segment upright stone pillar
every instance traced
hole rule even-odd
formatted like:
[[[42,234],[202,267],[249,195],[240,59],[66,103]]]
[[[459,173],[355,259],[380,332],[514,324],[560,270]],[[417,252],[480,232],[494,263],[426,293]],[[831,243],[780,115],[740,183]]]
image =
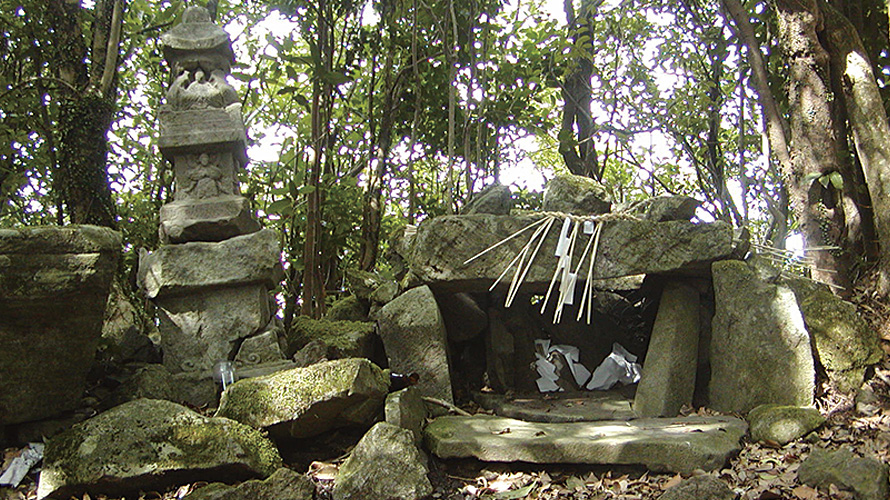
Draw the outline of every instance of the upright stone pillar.
[[[237,173],[246,166],[246,132],[236,91],[227,81],[235,57],[227,33],[212,22],[208,11],[202,7],[188,7],[181,23],[160,37],[164,55],[174,75],[160,111],[160,152],[174,167],[175,200],[160,209],[160,250],[140,256],[139,284],[158,307],[164,364],[179,383],[193,386],[182,388],[195,405],[211,402],[216,393],[210,380],[219,362],[234,361],[244,340],[260,337],[277,349],[274,309],[269,292],[281,277],[280,253],[275,232],[262,228],[251,212],[248,200],[240,195]]]

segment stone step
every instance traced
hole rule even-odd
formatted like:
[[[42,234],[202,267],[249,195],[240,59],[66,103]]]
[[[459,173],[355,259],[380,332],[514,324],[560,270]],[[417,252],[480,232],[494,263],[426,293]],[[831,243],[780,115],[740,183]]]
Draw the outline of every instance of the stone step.
[[[740,440],[747,432],[747,422],[733,417],[686,417],[641,419],[629,421],[613,421],[558,423],[535,423],[507,418],[484,415],[470,417],[448,416],[436,418],[425,429],[424,438],[427,449],[440,458],[475,458],[488,462],[513,462],[612,465],[642,465],[655,472],[674,472],[687,474],[697,469],[709,471],[723,467],[727,460],[741,449]]]

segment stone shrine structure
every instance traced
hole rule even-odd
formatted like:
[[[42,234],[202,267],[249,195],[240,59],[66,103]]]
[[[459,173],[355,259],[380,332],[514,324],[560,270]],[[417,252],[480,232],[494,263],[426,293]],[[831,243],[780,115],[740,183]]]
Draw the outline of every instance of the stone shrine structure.
[[[184,12],[182,23],[160,37],[165,59],[172,70],[172,81],[160,112],[160,152],[173,166],[175,178],[175,200],[161,207],[159,233],[162,247],[140,256],[139,285],[158,307],[164,367],[182,384],[192,404],[206,404],[215,398],[217,390],[212,378],[220,363],[236,361],[239,367],[283,360],[278,340],[281,330],[274,316],[275,307],[269,293],[281,277],[280,253],[275,232],[262,228],[251,212],[249,201],[241,195],[237,175],[246,164],[246,132],[237,93],[227,80],[235,58],[227,32],[212,22],[208,11],[202,7],[190,7]]]

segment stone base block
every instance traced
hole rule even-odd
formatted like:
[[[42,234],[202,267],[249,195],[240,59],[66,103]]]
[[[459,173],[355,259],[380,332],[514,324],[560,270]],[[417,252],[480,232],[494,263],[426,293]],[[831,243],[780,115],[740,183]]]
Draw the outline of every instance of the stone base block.
[[[190,199],[177,201],[164,205],[160,211],[160,224],[159,233],[162,243],[183,243],[191,241],[218,242],[237,236],[256,232],[261,229],[259,222],[253,217],[248,200],[242,196],[229,195],[205,199]]]
[[[209,289],[189,295],[161,298],[156,301],[159,308],[161,342],[164,358],[164,364],[172,373],[189,372],[205,373],[210,376],[217,362],[224,360],[231,360],[240,340],[252,336],[268,324],[271,315],[267,290],[263,285],[250,285],[240,287]]]

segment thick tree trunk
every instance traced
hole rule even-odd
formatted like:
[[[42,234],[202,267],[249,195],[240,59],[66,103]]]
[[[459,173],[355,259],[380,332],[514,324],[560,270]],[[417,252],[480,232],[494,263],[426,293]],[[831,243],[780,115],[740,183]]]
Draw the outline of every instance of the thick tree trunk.
[[[826,34],[831,51],[832,59],[843,79],[843,95],[857,152],[866,180],[874,214],[874,222],[879,242],[879,291],[886,296],[890,291],[890,142],[890,127],[871,65],[855,29],[843,15],[828,5],[824,5]]]
[[[787,60],[789,71],[787,89],[791,120],[791,172],[786,172],[786,183],[807,247],[838,246],[842,241],[844,218],[840,192],[832,184],[819,182],[819,178],[847,170],[842,163],[846,157],[845,138],[837,137],[832,106],[833,96],[831,91],[829,56],[821,44],[818,34],[822,27],[822,17],[815,0],[776,0],[774,4],[778,23],[780,44]],[[816,251],[812,255],[815,264],[812,273],[814,278],[831,285],[836,293],[847,296],[850,292],[850,254],[843,250]]]
[[[80,21],[83,11],[78,2],[51,0],[46,6],[49,23],[59,36],[55,49],[56,53],[50,62],[58,78],[68,83],[70,92],[60,100],[58,147],[58,168],[54,184],[66,209],[71,223],[116,227],[115,212],[107,176],[107,134],[113,120],[116,87],[115,83],[123,10],[123,0],[101,0],[96,3],[92,40],[89,48],[80,27]]]

